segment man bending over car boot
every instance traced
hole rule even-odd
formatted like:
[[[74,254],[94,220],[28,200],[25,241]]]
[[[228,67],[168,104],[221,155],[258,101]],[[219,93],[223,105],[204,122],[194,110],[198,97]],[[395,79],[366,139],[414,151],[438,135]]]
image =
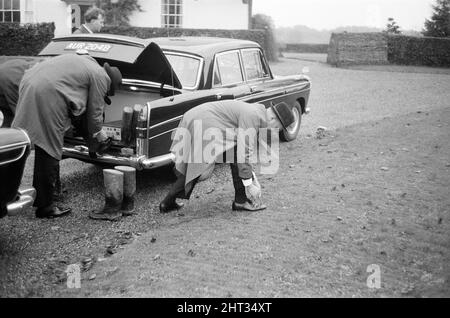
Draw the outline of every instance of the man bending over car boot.
[[[110,145],[111,141],[102,130],[104,106],[111,103],[109,96],[113,96],[122,79],[120,71],[106,63],[102,68],[96,60],[87,55],[65,54],[40,63],[25,73],[19,88],[19,98],[15,118],[11,126],[25,129],[35,147],[35,155],[33,185],[36,189],[37,195],[34,203],[37,218],[49,218],[62,216],[70,212],[71,208],[63,208],[55,206],[53,196],[55,186],[58,178],[59,162],[62,158],[62,151],[65,132],[70,128],[71,118],[76,118],[85,114],[88,131],[88,145],[91,152],[106,148]]]

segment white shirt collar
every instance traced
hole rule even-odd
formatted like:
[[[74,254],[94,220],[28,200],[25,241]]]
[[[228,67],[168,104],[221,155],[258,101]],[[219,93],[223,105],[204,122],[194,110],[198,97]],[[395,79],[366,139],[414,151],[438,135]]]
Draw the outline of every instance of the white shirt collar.
[[[91,34],[95,33],[94,32],[90,30],[88,26],[85,24],[83,24],[84,28]]]

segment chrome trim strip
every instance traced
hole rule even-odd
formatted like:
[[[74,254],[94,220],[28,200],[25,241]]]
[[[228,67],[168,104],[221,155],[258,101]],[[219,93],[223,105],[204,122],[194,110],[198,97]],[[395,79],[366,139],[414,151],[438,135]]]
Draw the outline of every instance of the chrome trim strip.
[[[161,85],[160,83],[159,83],[148,81],[133,79],[123,79],[122,82],[124,84],[132,86],[133,85],[139,85],[147,87],[157,88],[159,89]],[[170,85],[165,84],[165,86],[169,88],[170,89],[178,91],[181,89],[177,88],[176,88]]]
[[[289,95],[291,95],[300,93],[308,90],[309,89],[304,89],[299,91],[298,91],[287,94],[285,94],[278,97],[291,96]],[[255,93],[254,95],[250,95],[242,97],[243,98],[239,98],[236,100],[240,100],[245,101],[246,99],[250,99],[256,95]],[[270,98],[259,101],[256,103],[261,103],[275,98],[272,97],[270,97]]]
[[[26,148],[28,145],[28,143],[27,143],[22,146],[21,153],[16,157],[10,160],[2,162],[0,162],[0,166],[2,166],[10,163],[13,162],[20,160],[24,155],[26,150]],[[2,153],[5,149],[2,149],[0,150]],[[6,149],[7,150],[11,150],[7,148]],[[20,149],[18,146],[17,149]],[[14,148],[10,148],[13,149],[14,151]]]
[[[152,169],[164,166],[173,163],[175,160],[175,156],[171,153],[151,158],[147,158],[146,156],[140,156],[124,157],[108,155],[97,155],[97,159],[90,159],[88,150],[82,150],[76,149],[72,147],[63,147],[63,155],[66,157],[77,159],[84,161],[102,163],[114,165],[124,165],[133,167],[139,170],[148,169]]]
[[[18,193],[19,197],[16,201],[12,202],[7,205],[7,211],[8,215],[13,216],[18,214],[22,212],[29,207],[31,207],[34,201],[36,196],[36,192],[35,188],[31,187],[26,187],[28,188],[23,188],[19,189]]]
[[[297,84],[293,84],[291,85],[285,87],[279,88],[278,88],[251,95],[251,96],[255,96],[264,95],[272,93],[279,91],[285,91],[292,88],[296,88],[298,86],[302,87],[299,91],[293,92],[295,93],[302,92],[309,89],[305,88],[306,85]]]
[[[12,144],[1,146],[0,147],[0,151],[7,150],[9,150],[11,148],[18,148],[22,146],[25,146],[29,144],[29,141],[23,141],[25,142],[21,142],[13,144]]]
[[[177,129],[178,127],[175,128],[167,131],[166,131],[157,135],[153,136],[150,138],[148,139],[151,140],[165,134],[170,133]]]
[[[149,129],[153,129],[161,126],[168,123],[181,119],[184,116],[182,115],[180,116],[178,116],[173,118],[159,123],[152,126],[151,125]]]

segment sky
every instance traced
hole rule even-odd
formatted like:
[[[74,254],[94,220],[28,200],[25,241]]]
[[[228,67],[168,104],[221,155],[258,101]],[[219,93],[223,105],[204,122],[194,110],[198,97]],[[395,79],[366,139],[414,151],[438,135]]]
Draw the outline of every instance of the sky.
[[[331,29],[341,26],[364,26],[384,28],[389,17],[393,17],[402,30],[412,30],[421,31],[423,27],[425,19],[430,18],[432,13],[432,6],[436,2],[433,0],[253,0],[253,14],[262,13],[272,17],[276,27],[285,27],[297,25],[305,25],[312,28],[320,30]]]

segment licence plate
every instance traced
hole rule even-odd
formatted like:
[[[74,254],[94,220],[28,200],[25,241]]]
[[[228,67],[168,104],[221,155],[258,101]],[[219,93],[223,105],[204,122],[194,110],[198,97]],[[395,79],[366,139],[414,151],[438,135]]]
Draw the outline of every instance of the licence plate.
[[[74,42],[70,42],[65,48],[65,50],[78,50],[83,49],[88,51],[105,53],[109,52],[112,47],[112,45],[99,43],[94,43]]]
[[[102,129],[106,134],[109,138],[110,137],[114,139],[112,140],[121,141],[121,128],[115,127],[103,126]]]

